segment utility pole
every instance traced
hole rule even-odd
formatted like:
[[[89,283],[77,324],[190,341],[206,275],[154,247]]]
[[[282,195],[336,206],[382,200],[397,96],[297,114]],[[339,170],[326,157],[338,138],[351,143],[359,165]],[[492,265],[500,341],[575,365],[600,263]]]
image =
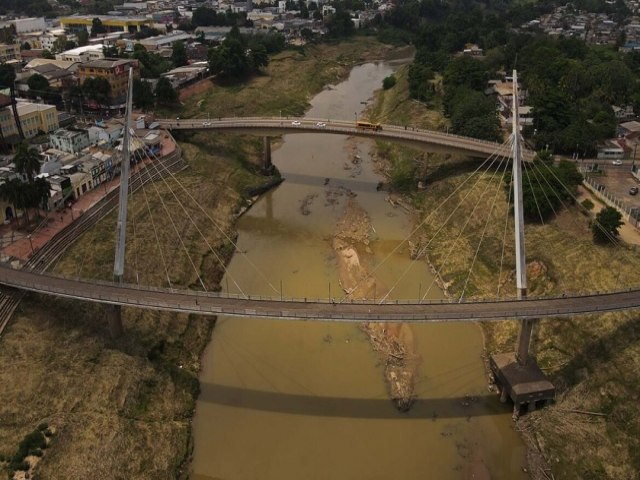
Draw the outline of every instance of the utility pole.
[[[523,199],[522,184],[522,162],[520,142],[518,88],[517,72],[514,68],[513,73],[512,127],[513,144],[513,168],[514,202],[516,257],[516,282],[518,298],[522,300],[526,299],[527,293],[527,278],[524,233]],[[516,358],[519,364],[526,365],[529,357],[529,347],[535,319],[522,319],[518,339],[518,345],[516,353]]]

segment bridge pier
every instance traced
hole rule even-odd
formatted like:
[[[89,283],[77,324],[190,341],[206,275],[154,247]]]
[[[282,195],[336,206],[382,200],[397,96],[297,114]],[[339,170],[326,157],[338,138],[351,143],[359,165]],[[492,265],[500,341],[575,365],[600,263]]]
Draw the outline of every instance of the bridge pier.
[[[271,150],[271,142],[269,136],[263,136],[263,155],[262,170],[263,174],[267,175],[271,175],[273,172],[273,168]]]
[[[516,353],[509,353],[492,355],[489,362],[501,403],[506,403],[510,398],[514,406],[514,413],[518,415],[524,412],[533,412],[538,405],[542,405],[555,398],[555,387],[546,377],[537,364],[533,357],[529,357],[526,364],[522,364],[518,361]]]
[[[123,333],[123,332],[121,305],[111,305],[108,309],[108,325],[110,334],[113,339],[120,337]]]
[[[530,344],[534,326],[537,322],[537,319],[522,319],[518,336],[518,342],[516,355],[519,365],[526,366],[530,359],[529,352]]]

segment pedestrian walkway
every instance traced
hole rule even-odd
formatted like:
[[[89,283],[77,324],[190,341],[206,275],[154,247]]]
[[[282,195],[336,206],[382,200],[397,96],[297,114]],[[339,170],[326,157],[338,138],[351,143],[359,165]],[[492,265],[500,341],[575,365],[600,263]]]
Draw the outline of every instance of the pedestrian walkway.
[[[627,222],[624,222],[623,226],[619,229],[620,237],[625,243],[636,245],[640,245],[640,231]],[[577,201],[581,202],[588,198],[594,204],[594,208],[590,212],[592,218],[594,218],[604,207],[603,203],[587,189],[581,186],[578,189]]]

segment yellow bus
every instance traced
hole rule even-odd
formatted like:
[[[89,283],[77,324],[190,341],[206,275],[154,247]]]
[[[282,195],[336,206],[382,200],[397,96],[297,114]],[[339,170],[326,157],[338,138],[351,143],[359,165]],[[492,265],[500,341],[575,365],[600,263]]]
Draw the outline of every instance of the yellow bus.
[[[366,121],[357,121],[356,123],[356,127],[360,129],[377,130],[381,130],[382,128],[380,124],[378,123],[373,123]]]

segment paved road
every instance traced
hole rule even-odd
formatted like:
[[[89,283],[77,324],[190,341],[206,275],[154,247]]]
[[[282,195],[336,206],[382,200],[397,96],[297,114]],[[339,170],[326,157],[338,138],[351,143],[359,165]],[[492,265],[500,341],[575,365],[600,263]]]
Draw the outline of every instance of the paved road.
[[[22,270],[15,270],[2,266],[0,270],[0,284],[26,290],[86,301],[142,308],[208,315],[220,315],[290,319],[325,320],[349,322],[353,321],[432,322],[516,319],[548,317],[564,317],[579,314],[634,309],[640,307],[640,290],[561,298],[455,303],[387,303],[383,304],[367,303],[332,303],[325,301],[283,300],[278,299],[229,297],[224,295],[184,290],[174,290],[128,285],[120,285],[109,282],[93,282],[69,279]]]
[[[423,147],[428,150],[455,153],[476,157],[485,158],[498,151],[501,156],[511,157],[511,151],[509,147],[502,147],[497,143],[435,131],[392,125],[385,125],[379,130],[356,128],[353,121],[335,120],[327,119],[264,117],[233,117],[235,118],[203,119],[185,119],[177,120],[165,119],[157,120],[162,127],[173,130],[224,130],[242,133],[252,133],[265,135],[272,134],[309,133],[325,133],[360,136],[383,139],[390,141],[406,143]],[[523,152],[523,159],[529,161],[533,159],[533,152],[527,150]]]

